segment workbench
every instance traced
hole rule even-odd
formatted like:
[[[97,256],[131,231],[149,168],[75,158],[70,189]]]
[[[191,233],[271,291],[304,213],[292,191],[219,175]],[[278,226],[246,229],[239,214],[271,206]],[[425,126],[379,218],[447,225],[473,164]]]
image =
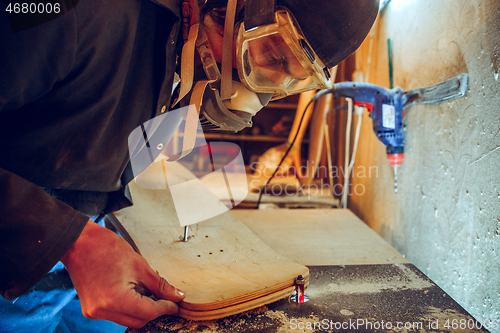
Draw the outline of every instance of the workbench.
[[[165,316],[151,322],[141,329],[127,329],[126,333],[195,332],[349,332],[470,332],[475,331],[488,332],[455,301],[349,210],[339,209],[298,209],[236,210],[231,211],[269,246],[278,253],[310,268],[309,286],[306,290],[309,302],[297,304],[287,298],[249,312],[217,320],[200,322]]]

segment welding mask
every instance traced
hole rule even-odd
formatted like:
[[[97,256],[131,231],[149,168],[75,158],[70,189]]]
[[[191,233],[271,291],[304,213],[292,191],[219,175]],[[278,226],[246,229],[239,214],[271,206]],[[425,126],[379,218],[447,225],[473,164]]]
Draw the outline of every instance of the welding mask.
[[[309,90],[329,88],[332,80],[329,70],[357,49],[368,33],[378,13],[378,0],[338,0],[320,1],[298,0],[246,0],[244,18],[242,22],[234,22],[236,7],[236,0],[229,0],[226,11],[223,41],[222,64],[217,64],[205,33],[203,24],[197,24],[191,27],[188,41],[184,46],[182,55],[181,90],[178,101],[186,97],[190,98],[189,104],[194,104],[198,107],[200,120],[204,129],[238,131],[252,125],[252,117],[270,101]],[[206,79],[202,80],[195,79],[194,69],[183,70],[193,64],[195,53],[199,54]],[[233,68],[233,48],[236,49],[236,69]]]

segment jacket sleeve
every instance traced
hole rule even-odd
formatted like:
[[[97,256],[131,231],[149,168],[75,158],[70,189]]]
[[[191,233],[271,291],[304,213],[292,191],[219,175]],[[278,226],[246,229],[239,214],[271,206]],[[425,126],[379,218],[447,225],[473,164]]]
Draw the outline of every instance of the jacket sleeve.
[[[3,297],[10,300],[19,296],[36,283],[55,265],[76,240],[88,221],[88,217],[49,195],[37,186],[7,171],[0,169],[0,266],[3,272],[0,276],[0,289]]]
[[[88,221],[88,217],[47,194],[36,185],[15,174],[15,170],[7,170],[0,168],[0,270],[0,290],[3,297],[9,300],[19,296],[42,278],[73,244]],[[5,122],[10,112],[14,112],[21,107],[35,100],[46,93],[70,71],[74,55],[76,34],[73,14],[67,13],[50,22],[14,33],[12,17],[8,17],[5,10],[0,15],[0,92],[0,114]],[[0,162],[4,159],[0,148]],[[54,35],[57,38],[46,38]]]

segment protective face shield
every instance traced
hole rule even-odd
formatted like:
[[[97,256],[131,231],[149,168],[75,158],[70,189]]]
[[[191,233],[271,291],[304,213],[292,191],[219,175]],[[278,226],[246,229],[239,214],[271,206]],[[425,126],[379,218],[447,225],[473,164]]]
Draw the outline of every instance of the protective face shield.
[[[357,48],[369,32],[378,12],[378,0],[331,0],[327,1],[291,0],[246,0],[244,21],[236,25],[237,33],[233,34],[236,0],[228,0],[225,22],[221,65],[217,64],[204,30],[204,26],[200,24],[191,27],[188,41],[183,48],[181,74],[182,80],[178,102],[186,97],[190,98],[189,104],[195,104],[199,109],[201,123],[204,129],[215,130],[237,131],[252,126],[251,118],[272,99],[277,99],[308,90],[329,88],[331,84],[329,69],[338,64]],[[206,78],[193,84],[194,78],[194,49],[196,49],[202,62]],[[233,44],[235,35],[237,36],[235,45],[237,70],[233,70]]]
[[[307,41],[291,13],[285,9],[280,9],[275,14],[274,22],[247,30],[244,23],[239,25],[236,49],[238,71],[240,79],[249,90],[262,93],[273,93],[272,100],[314,89],[325,89],[331,86],[331,76],[328,69],[315,53]]]

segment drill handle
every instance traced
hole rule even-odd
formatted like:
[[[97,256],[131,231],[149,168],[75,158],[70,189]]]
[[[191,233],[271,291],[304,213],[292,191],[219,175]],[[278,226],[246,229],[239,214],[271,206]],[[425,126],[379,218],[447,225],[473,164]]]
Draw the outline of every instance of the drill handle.
[[[329,93],[333,94],[336,99],[342,97],[353,99],[354,105],[367,107],[370,113],[376,110],[375,114],[381,108],[384,101],[392,101],[395,91],[391,90],[373,84],[356,82],[342,82],[334,85],[334,87],[330,89],[321,90],[313,97],[313,101]]]
[[[323,90],[317,93],[313,98],[313,101],[329,93],[333,94],[335,98],[346,97],[351,98],[355,105],[367,107],[370,112],[370,116],[373,121],[373,127],[375,134],[382,143],[390,150],[398,150],[393,153],[400,153],[404,146],[403,117],[403,111],[402,90],[399,86],[393,89],[387,89],[383,87],[367,83],[353,82],[342,82],[334,85],[332,89]]]

